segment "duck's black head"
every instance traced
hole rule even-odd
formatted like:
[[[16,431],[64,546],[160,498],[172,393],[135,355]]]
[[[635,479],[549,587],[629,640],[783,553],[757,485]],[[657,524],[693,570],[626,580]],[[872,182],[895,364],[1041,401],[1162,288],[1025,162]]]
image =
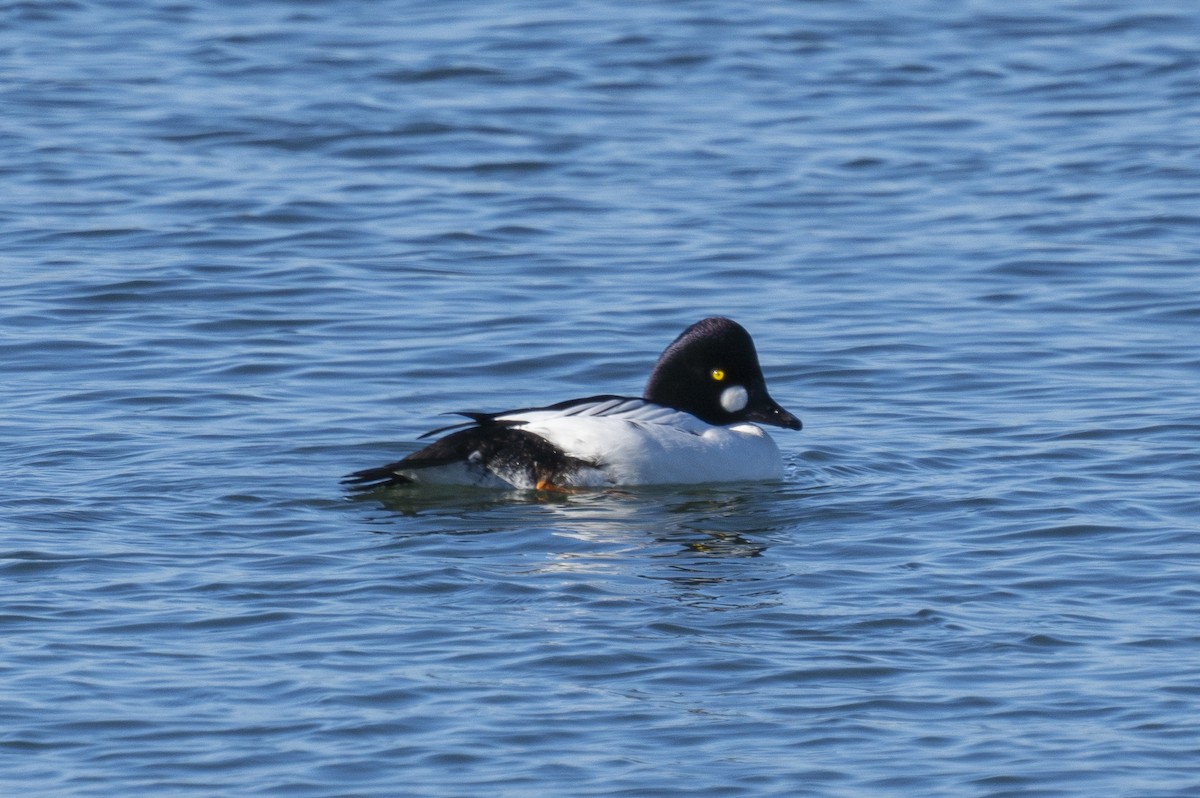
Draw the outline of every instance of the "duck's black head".
[[[669,345],[658,360],[645,387],[644,398],[648,401],[687,412],[710,424],[725,425],[742,422],[757,422],[798,430],[802,427],[801,421],[776,403],[768,393],[753,341],[747,331],[734,321],[721,317],[711,317],[693,324]]]

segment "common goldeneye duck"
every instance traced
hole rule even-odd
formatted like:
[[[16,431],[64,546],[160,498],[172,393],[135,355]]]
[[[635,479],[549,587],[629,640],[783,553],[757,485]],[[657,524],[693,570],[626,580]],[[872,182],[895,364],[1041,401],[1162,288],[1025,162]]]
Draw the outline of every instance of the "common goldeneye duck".
[[[344,481],[360,489],[413,484],[471,485],[483,487],[529,489],[774,480],[782,477],[783,465],[777,445],[755,422],[799,430],[802,422],[775,402],[768,393],[752,339],[744,328],[728,318],[711,317],[691,325],[665,349],[654,367],[641,398],[607,395],[570,400],[548,406],[493,413],[459,412],[471,421],[434,430],[422,436],[451,433],[397,462],[352,473]]]

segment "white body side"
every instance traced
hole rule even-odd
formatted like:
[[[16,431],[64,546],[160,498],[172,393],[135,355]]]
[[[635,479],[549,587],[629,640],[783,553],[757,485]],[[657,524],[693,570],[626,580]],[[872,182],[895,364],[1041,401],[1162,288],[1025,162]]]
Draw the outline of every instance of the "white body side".
[[[696,483],[775,480],[782,476],[783,466],[779,451],[773,440],[758,425],[746,424],[729,427],[709,427],[699,435],[662,425],[635,426],[632,422],[598,418],[594,419],[567,419],[531,424],[525,428],[546,438],[570,455],[599,465],[598,469],[581,473],[572,483],[581,486]]]
[[[578,486],[665,484],[774,480],[783,477],[783,464],[777,445],[759,426],[747,423],[725,427],[708,425],[691,415],[638,400],[611,400],[564,411],[534,410],[502,416],[501,420],[522,420],[521,428],[545,438],[569,455],[598,465],[598,469],[582,471],[570,484]]]
[[[568,455],[593,465],[562,476],[555,483],[560,487],[605,487],[621,485],[676,484],[777,480],[783,476],[783,463],[776,443],[758,426],[748,423],[725,427],[710,425],[687,413],[649,403],[641,399],[609,398],[572,404],[565,408],[512,411],[495,417],[497,422],[507,422],[545,439]],[[477,451],[464,460],[440,466],[396,472],[422,484],[473,485],[478,487],[532,489],[529,472],[522,467],[488,467]]]

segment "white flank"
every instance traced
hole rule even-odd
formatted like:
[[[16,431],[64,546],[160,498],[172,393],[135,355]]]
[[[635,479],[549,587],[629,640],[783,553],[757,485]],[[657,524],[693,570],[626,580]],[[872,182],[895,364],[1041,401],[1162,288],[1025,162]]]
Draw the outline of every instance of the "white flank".
[[[573,483],[580,486],[655,484],[688,484],[716,482],[775,480],[783,476],[783,464],[775,442],[758,425],[742,424],[725,427],[709,425],[688,414],[635,400],[610,400],[556,411],[536,410],[505,415],[503,419],[523,422],[520,427],[545,438],[571,456],[598,466],[581,474]]]

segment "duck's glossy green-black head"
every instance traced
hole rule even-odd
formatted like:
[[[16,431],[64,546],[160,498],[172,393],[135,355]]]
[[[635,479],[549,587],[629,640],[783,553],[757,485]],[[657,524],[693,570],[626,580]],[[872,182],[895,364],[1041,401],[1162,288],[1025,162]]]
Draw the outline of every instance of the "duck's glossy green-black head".
[[[742,326],[727,318],[710,317],[691,325],[670,344],[659,358],[645,386],[644,399],[690,413],[709,424],[725,425],[743,422],[756,422],[797,430],[802,428],[801,421],[774,401],[768,393],[752,338]]]

